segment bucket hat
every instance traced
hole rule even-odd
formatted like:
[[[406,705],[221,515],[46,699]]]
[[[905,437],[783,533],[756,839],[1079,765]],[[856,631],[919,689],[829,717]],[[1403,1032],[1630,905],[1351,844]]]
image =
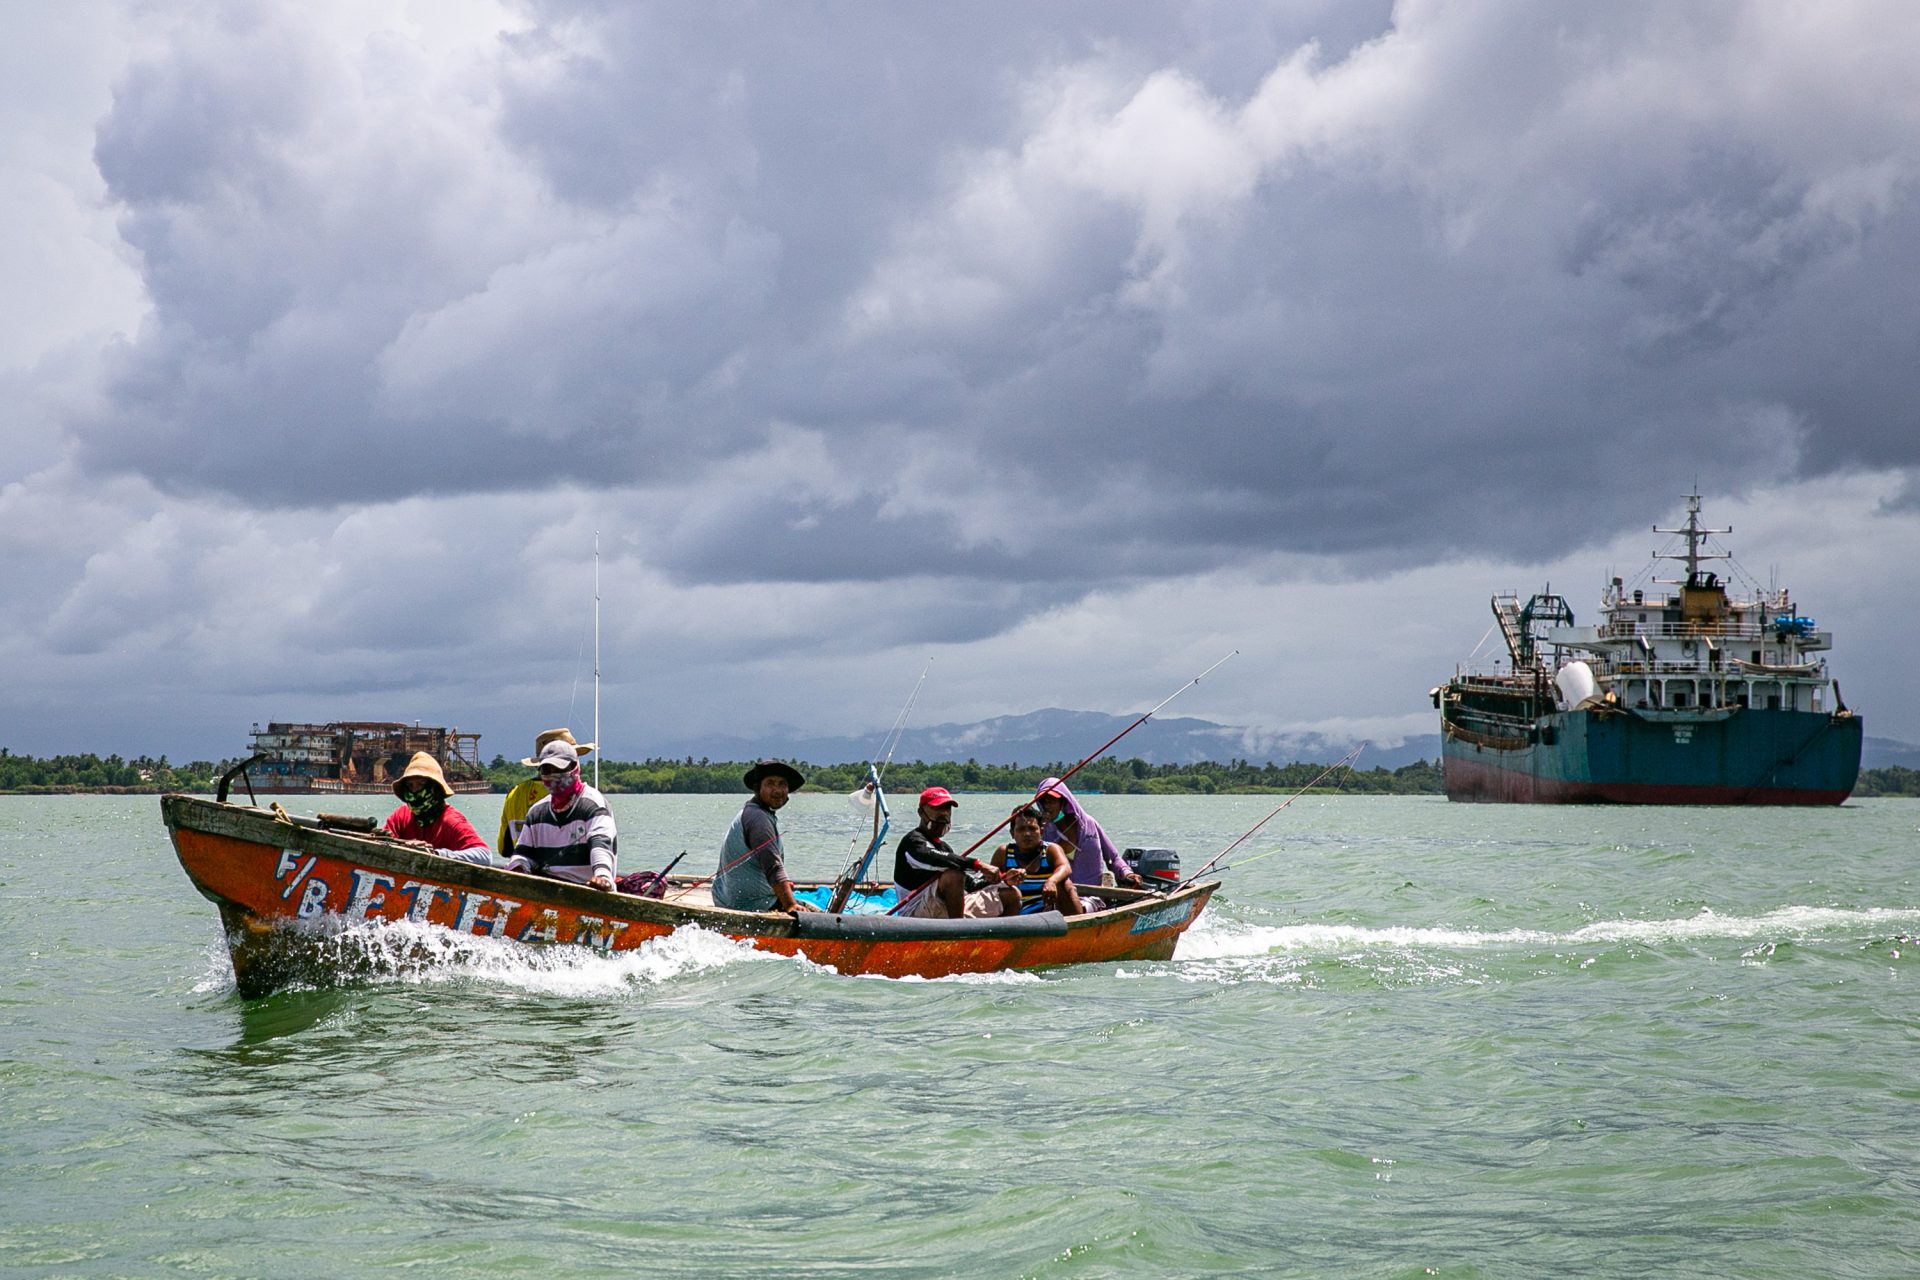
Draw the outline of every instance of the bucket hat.
[[[805,779],[801,773],[790,765],[775,758],[764,758],[755,764],[745,773],[743,780],[748,790],[757,792],[760,782],[768,776],[777,775],[785,777],[792,789],[799,789],[805,785]]]
[[[429,752],[415,752],[406,769],[392,784],[393,793],[398,796],[409,779],[420,778],[431,782],[441,791],[443,798],[449,798],[453,794],[438,760]]]

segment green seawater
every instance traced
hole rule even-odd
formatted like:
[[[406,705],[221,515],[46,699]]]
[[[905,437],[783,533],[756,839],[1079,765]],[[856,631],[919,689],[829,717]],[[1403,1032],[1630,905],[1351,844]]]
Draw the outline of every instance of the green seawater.
[[[180,872],[152,797],[0,798],[0,924],[9,943],[0,1004],[0,1276],[67,1277],[894,1276],[1887,1277],[1920,1275],[1920,804],[1889,799],[1807,811],[1461,806],[1430,798],[1303,797],[1233,854],[1212,907],[1172,960],[929,982],[847,978],[690,931],[615,958],[422,932],[403,948],[370,932],[356,978],[248,1003],[236,997],[213,911]],[[1194,868],[1262,818],[1279,798],[1090,797],[1089,806],[1121,843],[1169,845]],[[739,797],[615,797],[624,871],[658,867],[681,849],[704,871]],[[800,794],[783,818],[798,873],[826,877],[840,868],[856,823],[844,797]],[[958,836],[983,832],[1009,798],[962,795]],[[296,799],[289,809],[385,813],[390,801]],[[461,801],[490,837],[498,797]]]

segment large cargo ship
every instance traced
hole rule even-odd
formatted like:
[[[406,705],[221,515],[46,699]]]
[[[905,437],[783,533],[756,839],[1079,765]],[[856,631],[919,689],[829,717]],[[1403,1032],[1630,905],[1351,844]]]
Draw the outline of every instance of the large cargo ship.
[[[1848,798],[1859,775],[1863,721],[1845,707],[1824,658],[1832,637],[1799,612],[1788,591],[1753,588],[1737,597],[1706,563],[1733,558],[1711,548],[1710,536],[1732,532],[1700,525],[1700,495],[1692,494],[1683,527],[1653,531],[1678,537],[1652,559],[1684,564],[1682,579],[1652,578],[1645,589],[1613,578],[1603,593],[1598,625],[1579,627],[1564,597],[1537,593],[1523,605],[1515,595],[1495,595],[1491,605],[1508,650],[1509,670],[1487,674],[1460,673],[1430,694],[1441,715],[1444,786],[1451,800],[1528,803],[1836,805]]]
[[[449,784],[457,792],[483,792],[490,788],[476,747],[480,734],[393,722],[341,722],[310,724],[272,722],[263,728],[254,724],[250,735],[253,760],[247,774],[254,791],[271,794],[356,793],[386,793],[416,752],[426,752],[438,759]]]

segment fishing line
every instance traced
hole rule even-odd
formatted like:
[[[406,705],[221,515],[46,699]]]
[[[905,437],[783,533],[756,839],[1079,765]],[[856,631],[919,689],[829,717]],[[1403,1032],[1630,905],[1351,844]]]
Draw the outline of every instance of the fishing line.
[[[884,760],[878,750],[869,762],[868,781],[851,796],[858,812],[860,808],[872,808],[872,833],[863,853],[857,833],[850,838],[849,853],[829,903],[829,910],[837,912],[843,908],[860,879],[866,872],[890,829],[890,814],[887,808],[882,780],[904,734],[904,729],[931,667],[929,658],[888,734],[881,745],[885,749]]]
[[[873,767],[876,782],[883,778],[903,737],[905,726],[930,669],[932,659],[929,658],[887,737],[881,745],[886,748],[883,761],[876,750],[874,759],[880,762]]]
[[[1234,649],[1164,699],[1055,780],[1057,784],[1063,784],[1180,695],[1198,683],[1220,665],[1241,651]],[[1006,818],[959,855],[969,855],[1011,822],[1014,813],[1010,813]],[[1025,803],[1033,803],[1042,793],[1036,790],[1033,798]]]
[[[692,880],[674,899],[683,898],[694,889],[715,880],[743,864],[764,849],[780,840],[780,833],[776,830],[775,835],[751,849],[737,859],[723,866],[711,876]]]
[[[1056,785],[1064,783],[1171,702],[1240,651],[1234,649],[1169,695],[1055,780]],[[1015,813],[1039,798],[1041,792],[1037,790],[1033,798],[1011,812],[984,835],[956,856],[963,858],[967,857],[1009,825]],[[888,914],[897,914],[913,900],[911,898],[890,910]]]
[[[1270,820],[1330,774],[1343,768],[1350,768],[1352,761],[1371,744],[1363,741],[1338,762],[1327,767],[1248,830],[1213,857],[1199,869],[1176,886],[1175,893],[1189,886],[1210,870],[1233,850],[1256,833]]]

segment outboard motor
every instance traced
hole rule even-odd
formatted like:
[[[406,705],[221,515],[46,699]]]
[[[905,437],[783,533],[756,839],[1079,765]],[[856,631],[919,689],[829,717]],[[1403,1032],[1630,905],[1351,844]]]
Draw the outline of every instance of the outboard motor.
[[[1162,893],[1170,891],[1180,883],[1180,859],[1177,851],[1165,848],[1148,848],[1130,847],[1122,851],[1123,856],[1148,889]]]

